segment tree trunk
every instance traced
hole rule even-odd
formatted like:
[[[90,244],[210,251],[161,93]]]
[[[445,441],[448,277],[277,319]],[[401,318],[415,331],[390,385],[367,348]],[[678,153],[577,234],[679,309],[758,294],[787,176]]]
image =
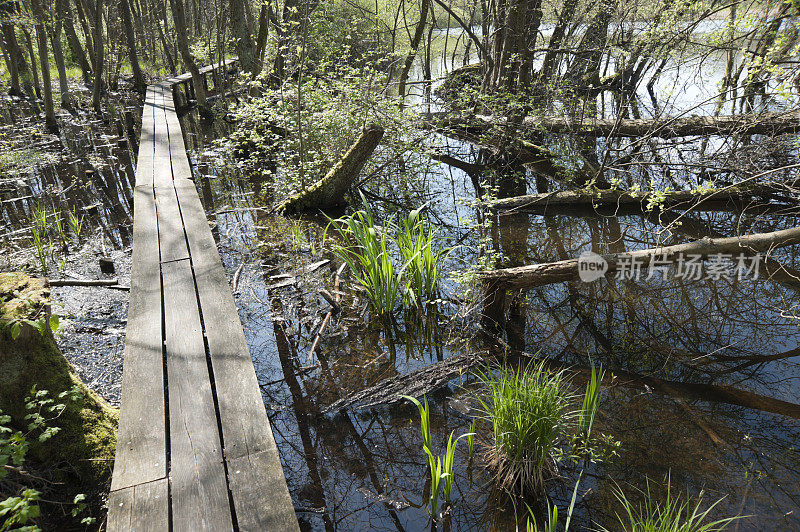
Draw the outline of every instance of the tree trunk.
[[[119,0],[118,5],[119,12],[123,27],[127,44],[129,61],[131,65],[134,82],[137,91],[144,92],[146,85],[139,63],[136,45],[136,39],[132,22],[128,0]]]
[[[60,17],[57,13],[53,30],[50,35],[51,42],[53,50],[54,61],[58,72],[60,97],[61,107],[67,109],[72,107],[71,95],[69,89],[68,80],[66,72],[65,60],[63,54],[61,38],[63,24]]]
[[[92,105],[95,113],[101,114],[101,95],[103,87],[104,51],[102,24],[102,12],[103,0],[96,0],[94,19],[95,68],[94,73],[94,80],[92,94]]]
[[[206,97],[205,88],[202,77],[191,53],[189,48],[187,39],[183,0],[170,0],[177,37],[178,48],[180,52],[183,62],[190,72],[192,76],[192,82],[199,109],[203,114],[208,111]]]
[[[31,5],[35,20],[34,26],[37,39],[38,49],[42,75],[43,94],[45,113],[45,121],[47,129],[52,133],[56,133],[58,128],[55,116],[52,89],[52,83],[49,63],[48,40],[48,33],[45,27],[45,15],[39,0],[31,0]]]
[[[267,42],[270,20],[272,17],[272,7],[270,2],[266,4],[262,5],[259,18],[259,27],[256,45],[255,60],[255,66],[253,70],[253,78],[257,77],[261,72],[263,68],[264,55]]]
[[[9,94],[15,96],[22,96],[26,93],[31,95],[33,91],[30,81],[28,65],[18,41],[16,37],[16,30],[13,22],[7,18],[14,15],[8,12],[3,14],[5,19],[2,23],[3,38],[5,44],[5,48],[9,57],[9,69],[11,81],[11,86],[9,90]]]
[[[278,208],[278,212],[289,214],[294,214],[312,210],[323,210],[341,205],[345,194],[358,176],[361,170],[379,143],[384,133],[383,127],[371,125],[366,128],[353,146],[346,152],[338,163],[319,181],[304,191],[285,200]]]
[[[236,51],[244,71],[249,72],[254,78],[257,74],[255,68],[257,64],[257,59],[245,10],[244,0],[230,0],[229,4],[230,8],[230,21],[232,28]]]
[[[722,135],[738,134],[743,135],[775,135],[800,132],[800,111],[713,116],[693,116],[681,118],[651,119],[604,119],[590,118],[574,120],[567,118],[529,116],[513,126],[536,132],[547,131],[553,133],[591,137],[637,137],[671,138],[687,136]],[[433,117],[444,117],[443,121],[435,123],[440,127],[456,127],[479,130],[485,130],[491,127],[513,127],[505,117],[475,115],[468,120],[460,118],[449,118],[447,113],[430,115]]]
[[[166,38],[163,30],[159,21],[156,21],[156,25],[158,29],[160,39],[166,60],[168,67],[173,75],[177,75],[177,68],[174,60],[172,56],[168,42]]]
[[[278,87],[283,81],[288,43],[288,31],[287,27],[291,21],[296,19],[296,14],[299,9],[297,5],[297,0],[285,0],[282,15],[282,21],[277,28],[278,39],[277,44],[277,48],[269,78],[271,85]]]
[[[422,38],[426,24],[427,19],[427,15],[430,9],[430,0],[421,0],[420,13],[420,18],[410,44],[411,48],[405,59],[402,71],[401,70],[398,87],[398,93],[401,98],[405,98],[405,92],[407,79]]]
[[[83,7],[82,0],[74,0],[76,9],[86,45],[87,53],[93,75],[96,67],[95,50],[92,34],[92,30],[89,25],[88,20],[88,16],[95,16],[91,12],[87,14]]]
[[[36,56],[33,45],[33,41],[29,32],[24,26],[22,29],[31,65],[30,72],[32,74],[34,91],[37,98],[42,98],[42,90]]]
[[[81,70],[83,80],[85,84],[90,84],[92,70],[87,58],[84,49],[76,32],[74,24],[74,19],[70,9],[68,0],[56,0],[56,17],[57,24],[62,23],[67,42],[77,63]],[[54,51],[56,46],[54,42]]]
[[[489,203],[490,207],[498,211],[510,211],[542,214],[548,210],[553,213],[564,207],[591,208],[598,206],[640,206],[642,211],[647,211],[648,202],[654,197],[649,192],[632,192],[620,190],[602,190],[593,192],[577,191],[561,191],[549,193],[518,196],[495,200]],[[754,188],[749,189],[729,188],[723,191],[714,191],[702,193],[689,191],[671,191],[658,196],[658,205],[664,207],[677,207],[683,209],[695,208],[702,203],[711,202],[748,201],[758,197],[768,195],[770,190]]]

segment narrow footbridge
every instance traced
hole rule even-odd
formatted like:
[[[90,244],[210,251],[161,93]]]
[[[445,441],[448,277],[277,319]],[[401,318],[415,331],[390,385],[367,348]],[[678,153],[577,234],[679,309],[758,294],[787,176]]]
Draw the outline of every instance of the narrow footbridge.
[[[204,211],[195,188],[173,97],[186,79],[176,78],[148,87],[144,107],[134,195],[134,231],[131,282],[118,439],[109,504],[107,529],[112,532],[132,530],[218,531],[233,530],[298,530],[298,524],[233,297]]]

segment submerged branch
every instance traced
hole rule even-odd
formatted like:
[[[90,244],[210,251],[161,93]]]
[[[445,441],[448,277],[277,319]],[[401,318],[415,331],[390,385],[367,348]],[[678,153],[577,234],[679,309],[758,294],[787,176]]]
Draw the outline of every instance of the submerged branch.
[[[503,360],[512,363],[520,363],[524,360],[542,360],[541,357],[522,352],[515,352],[513,357],[505,357],[488,353],[457,355],[440,362],[434,363],[414,372],[386,379],[373,386],[335,402],[326,408],[325,412],[336,411],[350,407],[365,409],[400,403],[404,396],[422,397],[444,386],[454,379],[467,374],[472,367],[481,366]],[[729,386],[707,383],[688,383],[637,374],[619,370],[608,370],[603,383],[610,385],[657,391],[672,397],[740,406],[800,419],[800,405]],[[592,368],[569,364],[545,358],[546,367],[556,371],[563,370],[589,378]]]

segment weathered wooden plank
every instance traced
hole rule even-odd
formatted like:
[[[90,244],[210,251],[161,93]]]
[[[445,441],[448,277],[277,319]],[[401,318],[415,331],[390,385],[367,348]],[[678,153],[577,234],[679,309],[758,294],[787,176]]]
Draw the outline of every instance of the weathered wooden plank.
[[[264,514],[282,523],[293,523],[293,530],[298,526],[284,477],[279,455],[268,420],[249,351],[232,294],[205,214],[193,184],[176,184],[179,202],[183,213],[210,353],[218,402],[226,459],[230,461],[258,454],[258,458],[253,458],[245,477],[280,478],[280,482],[269,482],[269,499],[252,499],[244,492],[244,500],[239,501],[240,494],[230,484],[235,505],[270,504],[270,510]],[[260,529],[272,529],[265,521]],[[253,508],[254,516],[263,515]]]
[[[155,195],[157,208],[158,230],[162,263],[189,258],[189,252],[176,196],[175,189],[171,186],[155,187]]]
[[[269,451],[247,455],[228,462],[229,480],[240,531],[299,531],[298,521],[291,500],[288,496],[285,478],[281,467],[274,467],[275,454]],[[286,491],[286,498],[282,495]]]
[[[133,519],[132,513],[133,507],[134,487],[132,486],[115,491],[113,491],[109,494],[108,505],[107,523],[106,528],[108,532],[126,532],[130,530]]]
[[[170,97],[160,93],[156,98],[156,105],[154,117],[154,156],[160,164],[156,164],[156,174],[155,183],[162,184],[171,181],[171,174],[164,172],[170,168],[168,162],[170,155],[169,142],[169,133],[167,125],[166,111],[164,108],[164,101]],[[160,158],[165,158],[167,162],[165,166]],[[161,170],[162,174],[158,174],[159,170]]]
[[[187,185],[194,188],[194,184],[190,181],[192,178],[192,171],[185,150],[183,154],[177,154],[172,158],[173,178],[176,186],[180,186]]]
[[[131,281],[121,397],[121,403],[115,463],[112,481],[112,491],[167,477],[165,401],[163,376],[161,286],[159,271],[159,253],[155,206],[152,187],[138,185],[134,190],[134,221]]]
[[[195,188],[191,183],[176,187],[186,226],[200,302],[205,324],[221,416],[226,455],[230,460],[250,453],[274,449],[274,443],[266,418],[266,414],[249,351],[228,282],[223,268],[204,212]]]
[[[167,110],[167,126],[169,131],[170,143],[170,154],[173,160],[178,157],[186,158],[187,154],[181,126],[176,113],[172,110]]]
[[[167,478],[110,492],[108,504],[109,509],[106,529],[110,532],[160,532],[169,529],[169,509],[168,482]]]
[[[169,405],[170,449],[171,466],[170,471],[173,529],[177,531],[211,530],[216,531],[232,530],[232,520],[218,428],[192,272],[188,259],[162,264]]]
[[[154,124],[155,94],[149,90],[143,108],[142,121],[136,167],[136,185],[151,185],[153,181],[154,130]]]

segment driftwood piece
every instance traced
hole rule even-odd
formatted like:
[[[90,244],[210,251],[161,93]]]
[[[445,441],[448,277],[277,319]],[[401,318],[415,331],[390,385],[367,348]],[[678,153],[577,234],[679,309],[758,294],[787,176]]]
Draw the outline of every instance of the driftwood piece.
[[[705,257],[719,253],[763,252],[800,243],[800,227],[773,232],[714,239],[706,238],[682,244],[607,255],[603,256],[609,266],[606,274],[616,272],[619,262],[635,260],[641,264],[642,272],[646,269],[651,258],[662,260],[671,260],[680,255],[698,255]],[[494,290],[527,289],[565,281],[579,280],[578,259],[571,259],[556,262],[493,270],[478,271],[477,278],[491,285]]]
[[[573,120],[568,118],[527,116],[519,125],[512,126],[523,130],[540,131],[590,137],[614,136],[621,137],[646,137],[671,138],[688,136],[741,134],[746,135],[760,134],[765,135],[775,135],[800,131],[800,110],[794,110],[789,112],[733,115],[721,116],[694,116],[658,119],[593,119]],[[468,117],[451,117],[443,113],[436,115],[429,115],[439,127],[459,127],[473,129],[508,126],[508,120],[503,117],[476,115]]]
[[[467,373],[471,367],[485,362],[486,354],[464,354],[451,356],[443,361],[431,364],[417,371],[403,375],[386,379],[373,386],[339,400],[327,407],[324,412],[335,411],[354,406],[360,409],[366,409],[381,405],[395,404],[403,401],[403,395],[421,397],[426,394],[445,385],[452,380]]]
[[[278,206],[277,211],[284,214],[296,214],[313,210],[322,210],[342,205],[345,194],[358,176],[365,163],[370,158],[385,132],[381,126],[369,125],[364,130],[356,142],[343,156],[339,162],[319,181],[305,190],[288,198]]]

